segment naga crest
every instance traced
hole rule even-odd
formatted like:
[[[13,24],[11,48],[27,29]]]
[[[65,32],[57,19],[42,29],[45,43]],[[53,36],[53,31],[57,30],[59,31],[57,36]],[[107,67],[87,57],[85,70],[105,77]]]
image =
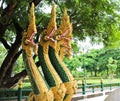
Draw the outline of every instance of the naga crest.
[[[61,23],[59,27],[56,32],[57,33],[56,36],[56,40],[58,40],[58,49],[61,49],[59,50],[60,56],[63,60],[64,55],[65,55],[69,58],[70,58],[71,52],[71,42],[70,44],[72,37],[72,24],[70,22],[69,15],[68,17],[67,11],[68,10],[64,9],[64,13],[62,19],[61,18]]]
[[[35,21],[34,8],[34,3],[32,3],[32,5],[30,9],[30,23],[27,30],[27,37],[30,38],[34,35],[32,34],[35,33],[36,35],[37,31]]]
[[[48,24],[47,28],[42,32],[42,36],[44,36],[42,37],[44,40],[51,40],[51,41],[55,41],[53,40],[54,33],[56,30],[57,29],[57,26],[56,26],[56,5],[54,4],[51,11],[51,19],[50,19],[50,22]],[[43,37],[44,37],[44,38]]]
[[[51,18],[46,29],[41,33],[40,41],[40,45],[45,46],[43,48],[45,54],[46,52],[47,54],[48,50],[49,45],[54,48],[56,48],[56,42],[53,38],[55,32],[57,28],[56,23],[56,5],[54,4],[51,11]]]
[[[32,55],[32,51],[31,48],[33,48],[35,54],[37,54],[37,45],[34,43],[33,38],[34,36],[37,32],[35,21],[34,8],[34,3],[32,3],[30,10],[30,25],[29,23],[27,31],[23,33],[22,43],[22,47],[26,52],[27,55],[30,56]]]
[[[72,38],[72,24],[70,22],[69,16],[68,16],[66,8],[64,10],[63,17],[61,19],[61,23],[58,29],[57,30],[58,37],[57,38],[59,41],[62,37],[65,38]]]

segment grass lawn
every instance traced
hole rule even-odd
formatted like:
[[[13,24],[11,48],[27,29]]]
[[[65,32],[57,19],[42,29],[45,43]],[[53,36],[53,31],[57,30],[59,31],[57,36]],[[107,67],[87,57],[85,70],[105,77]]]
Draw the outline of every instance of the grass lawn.
[[[86,78],[86,83],[89,84],[100,84],[101,83],[101,79],[98,77],[88,77],[90,78]],[[120,83],[120,78],[116,78],[112,80],[108,79],[103,79],[103,83],[105,84],[112,83]],[[22,84],[23,89],[24,88],[29,88],[27,89],[31,88],[31,85],[28,79],[26,80],[24,80]],[[82,82],[83,78],[76,78],[76,79],[78,83],[78,84],[82,84]],[[15,87],[16,88],[19,86]]]
[[[101,82],[101,78],[96,77],[92,77],[90,78],[86,78],[86,83],[89,84],[100,84]],[[102,80],[104,84],[111,83],[120,83],[120,78],[116,78],[112,80],[110,79],[102,79]],[[82,84],[82,82],[83,78],[79,78],[75,79],[78,81],[78,84]]]

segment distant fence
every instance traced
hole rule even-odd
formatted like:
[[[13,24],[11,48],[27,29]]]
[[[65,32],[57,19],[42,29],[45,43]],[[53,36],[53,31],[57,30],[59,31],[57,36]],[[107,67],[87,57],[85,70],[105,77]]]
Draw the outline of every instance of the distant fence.
[[[20,88],[16,89],[6,89],[0,90],[0,101],[9,100],[13,100],[22,101],[22,99],[27,99],[27,98],[29,94],[32,90],[33,89],[25,89]]]
[[[22,82],[20,82],[18,88],[19,89],[0,89],[0,101],[13,100],[17,101],[15,100],[19,101],[22,101],[22,99],[27,99],[28,96],[32,90],[33,89],[23,89],[22,86]]]
[[[78,93],[82,93],[83,95],[89,92],[92,92],[93,93],[97,91],[102,91],[100,92],[107,90],[112,90],[112,89],[120,87],[120,83],[110,83],[104,84],[102,80],[101,79],[101,83],[99,84],[94,84],[88,85],[83,81],[82,80],[82,85],[78,86],[78,89],[80,89]],[[81,91],[80,92],[80,90],[81,90]]]
[[[32,90],[33,89],[24,89],[20,86],[22,85],[19,85],[18,89],[0,89],[0,101],[13,100],[22,101],[22,99],[27,99],[27,98],[29,94]],[[84,94],[84,95],[89,92],[93,93],[97,91],[102,91],[100,92],[107,90],[105,89],[110,90],[111,90],[117,87],[120,87],[120,83],[114,83],[104,84],[101,80],[101,83],[99,84],[95,84],[89,85],[85,84],[84,80],[82,83],[82,85],[78,86],[79,92],[78,93]]]

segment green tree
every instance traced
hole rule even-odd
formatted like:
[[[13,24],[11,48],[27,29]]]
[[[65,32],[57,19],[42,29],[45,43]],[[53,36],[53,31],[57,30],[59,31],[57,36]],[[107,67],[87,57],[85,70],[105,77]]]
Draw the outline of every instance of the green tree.
[[[112,80],[115,74],[117,67],[117,61],[115,60],[111,57],[108,59],[108,64],[107,65],[110,78]]]
[[[79,77],[83,74],[82,71],[78,71],[81,69],[82,64],[79,60],[78,56],[76,56],[70,59],[71,60],[66,59],[64,60],[68,68],[69,68],[72,73],[74,77]]]
[[[112,26],[119,23],[119,14],[116,13],[119,11],[119,2],[111,0],[86,0],[67,0],[63,2],[62,1],[58,3],[63,3],[60,6],[61,9],[63,9],[65,5],[68,9],[68,12],[70,15],[73,25],[74,32],[73,32],[75,36],[79,36],[80,39],[84,39],[86,35],[99,37],[99,42],[101,37],[101,39],[105,39],[104,41],[105,43],[108,39],[108,36],[114,33],[115,32],[112,32],[111,26]],[[95,38],[92,40],[96,40]]]
[[[120,54],[120,49],[110,49],[102,48],[104,49],[95,50],[91,50],[87,53],[86,53],[83,55],[82,56],[80,52],[80,55],[74,57],[74,59],[72,59],[69,61],[65,63],[68,65],[68,69],[70,66],[70,70],[75,69],[73,70],[77,70],[78,67],[81,67],[83,69],[85,68],[87,72],[90,72],[93,77],[93,72],[95,77],[96,76],[99,74],[101,76],[108,76],[109,74],[109,70],[107,64],[108,66],[108,61],[111,57],[118,62],[116,63],[117,67],[115,69],[117,70],[113,73],[116,73],[116,75],[119,75],[120,67],[120,56],[117,54]],[[77,66],[74,66],[74,62],[75,64]],[[103,75],[104,74],[106,75]]]

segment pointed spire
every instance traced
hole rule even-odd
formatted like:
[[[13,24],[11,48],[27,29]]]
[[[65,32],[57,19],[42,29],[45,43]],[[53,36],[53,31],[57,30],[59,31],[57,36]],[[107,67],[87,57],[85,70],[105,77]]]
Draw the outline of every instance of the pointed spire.
[[[64,45],[62,42],[62,46],[63,46],[60,50],[60,55],[61,59],[63,59],[65,54],[68,58],[70,58],[71,52],[71,42],[70,44],[72,37],[72,25],[70,21],[70,19],[67,13],[67,9],[65,7],[64,11],[63,16],[61,20],[61,23],[57,31],[59,33],[60,37],[58,37],[58,40],[63,40],[60,42],[64,41]]]
[[[64,34],[65,31],[69,29],[69,36],[73,37],[72,36],[72,24],[70,23],[70,19],[67,13],[67,9],[65,7],[64,11],[63,16],[61,19],[61,23],[58,29],[58,31],[60,31],[62,32],[58,34]],[[68,34],[67,33],[67,35],[68,35]]]
[[[36,34],[37,31],[35,21],[34,6],[34,3],[32,3],[30,10],[30,23],[27,30],[27,37],[29,37],[29,39],[34,31]]]
[[[49,34],[54,30],[56,30],[56,6],[54,2],[51,12],[51,18],[49,24],[48,22],[47,30],[47,34]]]

